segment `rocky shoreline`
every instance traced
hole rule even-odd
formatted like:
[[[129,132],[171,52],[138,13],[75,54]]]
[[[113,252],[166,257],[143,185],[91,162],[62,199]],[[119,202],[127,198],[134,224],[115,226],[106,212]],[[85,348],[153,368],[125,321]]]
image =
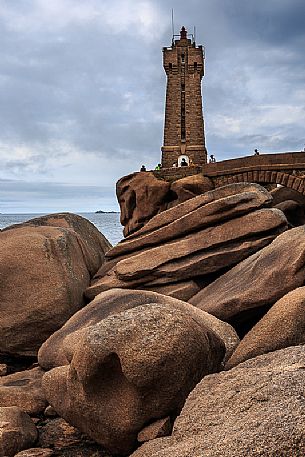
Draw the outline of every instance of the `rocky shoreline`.
[[[212,189],[210,183],[193,177],[171,184],[157,180],[149,174],[138,173],[120,180],[117,189],[126,238],[114,248],[91,223],[82,217],[68,213],[45,216],[0,231],[0,457],[46,457],[50,456],[101,457],[127,456],[138,457],[190,457],[305,456],[305,404],[304,399],[305,357],[305,201],[296,192],[281,188],[270,192],[258,184],[238,183]]]

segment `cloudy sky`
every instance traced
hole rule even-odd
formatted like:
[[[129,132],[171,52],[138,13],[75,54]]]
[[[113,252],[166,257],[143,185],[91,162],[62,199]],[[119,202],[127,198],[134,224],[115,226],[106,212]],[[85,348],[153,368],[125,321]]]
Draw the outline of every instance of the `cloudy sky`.
[[[204,108],[207,149],[219,160],[251,154],[256,147],[265,152],[303,150],[305,138],[305,0],[181,0],[0,0],[0,213],[33,212],[116,210],[115,183],[120,177],[138,169],[143,162],[150,169],[159,161],[163,132],[165,76],[162,66],[162,47],[171,44],[171,8],[174,7],[176,33],[183,24],[191,31],[196,26],[197,43],[206,46],[206,73],[203,83]]]

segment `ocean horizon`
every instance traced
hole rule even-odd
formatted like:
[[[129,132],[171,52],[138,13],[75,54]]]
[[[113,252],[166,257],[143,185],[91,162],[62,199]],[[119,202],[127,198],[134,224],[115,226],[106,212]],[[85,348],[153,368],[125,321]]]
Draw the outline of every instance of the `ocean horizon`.
[[[78,212],[80,213],[75,213],[87,219],[94,224],[97,228],[109,241],[113,245],[117,244],[123,237],[123,228],[120,222],[120,213],[112,212],[107,213],[83,212]],[[39,217],[50,213],[42,213],[14,213],[8,214],[0,213],[0,230],[9,226],[25,222],[31,219]]]

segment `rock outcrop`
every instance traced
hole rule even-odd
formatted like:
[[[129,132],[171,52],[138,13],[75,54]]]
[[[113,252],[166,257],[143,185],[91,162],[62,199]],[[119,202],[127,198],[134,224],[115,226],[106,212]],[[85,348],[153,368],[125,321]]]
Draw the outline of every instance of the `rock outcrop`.
[[[117,197],[121,211],[121,222],[124,227],[124,236],[130,235],[140,229],[154,216],[160,213],[189,199],[213,189],[214,185],[210,179],[199,174],[180,179],[170,183],[161,179],[157,179],[152,172],[130,174],[122,178],[117,183],[116,189]]]
[[[288,293],[275,303],[272,307],[259,321],[242,340],[236,349],[226,365],[227,370],[250,358],[272,351],[300,344],[305,344],[305,287],[300,287]]]
[[[274,209],[263,209],[207,229],[199,230],[194,234],[190,234],[169,243],[165,243],[149,250],[137,253],[117,263],[115,270],[118,279],[126,281],[139,279],[141,283],[161,279],[161,284],[205,275],[237,263],[251,252],[261,248],[284,229],[286,228],[286,219],[281,212]]]
[[[1,323],[0,346],[0,353],[31,356],[36,355],[40,345],[84,304],[83,292],[89,284],[90,276],[86,252],[86,247],[79,236],[72,229],[45,226],[37,227],[28,226],[9,230],[0,233],[0,269],[1,281],[0,288],[1,306],[0,315]]]
[[[274,207],[281,210],[285,215],[288,221],[292,227],[303,225],[304,225],[305,221],[305,207],[303,207],[297,202],[293,200],[287,200],[285,201],[280,203],[276,205],[274,205]]]
[[[197,175],[188,176],[184,178],[179,179],[171,183],[170,189],[171,193],[175,196],[175,199],[171,201],[168,205],[167,209],[171,207],[181,203],[198,195],[201,195],[213,189],[214,187],[213,183],[210,178],[206,177],[201,174],[195,174]]]
[[[190,303],[223,320],[227,321],[245,311],[265,306],[270,306],[290,291],[304,284],[305,272],[305,227],[301,226],[290,230],[278,236],[272,243],[241,262],[190,299]]]
[[[112,457],[102,447],[83,434],[83,433],[61,418],[56,418],[51,420],[47,419],[40,422],[38,426],[39,438],[38,436],[37,446],[45,452],[48,457],[47,451],[52,450],[52,456],[69,457]],[[28,457],[32,457],[31,453]],[[32,456],[36,457],[36,453]],[[41,457],[45,457],[43,453]]]
[[[91,276],[94,275],[104,262],[106,253],[112,246],[102,233],[88,220],[76,214],[70,213],[55,213],[31,219],[26,222],[20,224],[16,224],[2,230],[4,231],[29,226],[37,227],[46,226],[67,228],[73,230],[81,239],[84,246],[85,246],[84,255],[86,259],[86,264]]]
[[[302,223],[303,203],[292,198],[275,202],[267,190],[256,184],[240,183],[209,190],[213,184],[199,175],[171,183],[156,179],[153,173],[136,173],[119,181],[117,189],[122,208],[122,220],[128,237],[113,248],[94,226],[79,216],[66,213],[45,216],[0,231],[0,423],[0,456],[45,457],[55,455],[79,457],[127,455],[138,457],[194,457],[295,456],[304,454],[304,371],[305,339],[305,226],[290,228]]]
[[[41,344],[68,319],[85,304],[83,294],[93,276],[105,261],[105,254],[111,246],[104,236],[88,221],[80,216],[68,213],[63,213],[39,217],[22,224],[9,227],[0,232],[0,298],[1,304],[0,315],[1,323],[0,346],[0,354],[19,356],[35,356]]]
[[[43,379],[43,383],[48,401],[62,417],[114,453],[128,454],[133,448],[136,442],[138,432],[148,423],[155,419],[177,414],[181,408],[188,394],[200,379],[207,374],[219,370],[225,351],[223,342],[191,312],[186,313],[172,306],[151,303],[111,316],[97,324],[88,328],[76,347],[70,365],[56,368],[46,373]]]
[[[286,201],[290,201],[292,200],[297,202],[300,206],[305,208],[305,196],[301,193],[297,191],[287,187],[281,186],[282,187],[277,187],[274,189],[270,191],[272,198],[273,205],[278,205],[278,204]]]
[[[271,202],[270,194],[259,185],[240,183],[217,189],[191,199],[157,215],[140,230],[110,250],[106,256],[108,260],[95,277],[86,291],[86,295],[90,300],[99,293],[115,287],[145,289],[159,291],[163,287],[163,293],[174,294],[179,298],[190,299],[192,288],[195,294],[196,283],[185,285],[185,281],[193,281],[229,268],[268,244],[280,233],[288,229],[287,220],[282,212],[276,209],[261,208]]]
[[[268,244],[280,233],[287,229],[287,220],[280,210],[266,208],[235,219],[230,220],[221,224],[191,233],[178,239],[139,251],[120,261],[108,272],[102,277],[93,282],[91,287],[86,290],[86,296],[91,297],[98,293],[114,287],[140,288],[164,285],[208,275],[232,266]]]
[[[38,415],[42,413],[46,407],[47,404],[44,393],[42,389],[42,377],[45,372],[38,367],[32,369],[19,372],[6,376],[0,378],[0,407],[7,406],[15,406],[19,408],[30,415]]]
[[[194,295],[199,292],[200,288],[197,283],[193,280],[189,280],[185,281],[180,281],[163,285],[154,285],[152,281],[147,287],[143,286],[143,290],[149,290],[171,297],[176,298],[183,301],[187,301]]]
[[[44,448],[32,448],[19,452],[13,457],[49,457],[54,456],[54,453],[52,449]]]
[[[14,406],[10,407],[0,407],[0,455],[4,457],[14,457],[16,453],[22,450],[33,446],[38,436],[36,427],[29,416],[18,408]]]
[[[134,173],[120,179],[117,183],[116,188],[117,198],[120,204],[121,216],[121,223],[124,227],[124,237],[142,227],[150,219],[156,214],[166,208],[168,203],[170,184],[165,181],[157,179],[150,171],[143,173]]]
[[[181,413],[175,422],[172,436],[151,441],[143,445],[132,457],[202,457],[244,457],[248,455],[252,457],[300,456],[305,454],[304,416],[305,415],[304,390],[305,346],[296,346],[257,357],[241,364],[232,370],[208,376],[199,383],[189,396]]]
[[[149,222],[145,227],[132,237],[126,239],[107,252],[107,258],[112,258],[128,254],[144,248],[156,246],[174,239],[178,239],[192,232],[196,232],[202,229],[211,227],[249,212],[257,209],[271,202],[270,194],[264,189],[257,185],[250,186],[246,184],[240,184],[238,185],[230,185],[207,193],[194,198],[172,209],[158,215]]]
[[[170,435],[171,434],[172,426],[171,421],[169,415],[168,417],[160,419],[148,425],[138,433],[137,440],[139,443],[143,443],[147,441],[161,437]]]
[[[53,420],[46,420],[39,428],[39,443],[41,447],[47,448],[51,447],[58,451],[62,448],[81,443],[81,432],[61,418],[57,418]]]
[[[226,360],[230,357],[239,343],[239,339],[233,328],[228,324],[219,320],[213,316],[198,309],[189,304],[179,300],[153,292],[133,290],[112,289],[98,295],[92,302],[78,312],[70,319],[66,322],[64,326],[52,335],[42,346],[39,351],[38,356],[39,363],[44,369],[48,370],[57,366],[67,365],[71,362],[74,353],[77,349],[79,342],[87,328],[95,325],[112,315],[121,313],[139,306],[154,303],[166,306],[170,306],[185,313],[196,316],[196,320],[200,321],[201,325],[208,328],[218,336],[223,341],[226,348]]]

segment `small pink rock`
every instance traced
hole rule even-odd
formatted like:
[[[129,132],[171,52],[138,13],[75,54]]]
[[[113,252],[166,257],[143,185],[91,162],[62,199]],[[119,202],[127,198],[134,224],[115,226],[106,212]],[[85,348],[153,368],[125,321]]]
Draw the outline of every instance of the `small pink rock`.
[[[171,421],[169,416],[165,417],[167,418],[163,418],[152,423],[147,426],[141,430],[138,434],[137,438],[138,442],[142,443],[148,441],[161,437],[167,436],[171,434],[172,426]]]
[[[6,376],[7,374],[8,368],[6,364],[0,364],[0,376]]]

